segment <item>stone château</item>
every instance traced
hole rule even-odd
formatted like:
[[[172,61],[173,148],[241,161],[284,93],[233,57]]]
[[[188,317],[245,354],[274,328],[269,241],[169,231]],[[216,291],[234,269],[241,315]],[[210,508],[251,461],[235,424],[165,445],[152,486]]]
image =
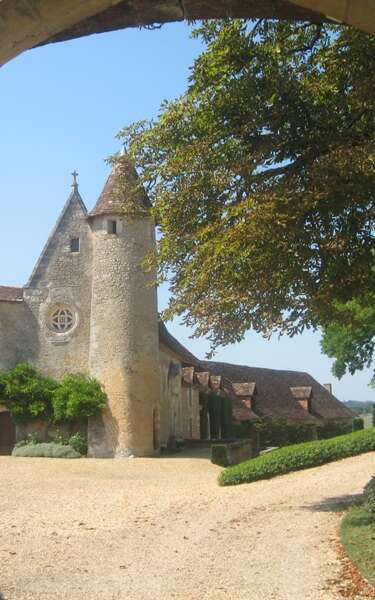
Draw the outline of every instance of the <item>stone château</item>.
[[[87,372],[102,383],[108,397],[108,405],[101,417],[88,420],[89,455],[93,457],[147,456],[159,453],[160,447],[173,440],[221,437],[225,435],[220,419],[214,423],[206,402],[209,391],[230,399],[233,420],[238,423],[255,421],[260,418],[282,419],[314,425],[330,420],[352,420],[353,414],[327,390],[306,373],[255,368],[199,360],[172,336],[158,317],[155,274],[142,269],[142,260],[155,247],[155,228],[147,196],[139,184],[135,170],[125,156],[113,169],[94,208],[88,212],[79,192],[75,173],[71,192],[59,218],[26,285],[22,288],[0,286],[0,370],[7,370],[24,361],[35,364],[42,372],[58,378],[69,372]],[[15,429],[5,408],[0,406],[0,454],[11,450]]]

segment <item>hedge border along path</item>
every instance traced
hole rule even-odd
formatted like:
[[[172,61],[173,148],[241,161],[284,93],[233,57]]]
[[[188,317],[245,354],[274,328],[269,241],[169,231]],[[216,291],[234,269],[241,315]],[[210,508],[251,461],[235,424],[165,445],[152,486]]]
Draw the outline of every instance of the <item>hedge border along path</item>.
[[[218,478],[219,485],[223,486],[240,484],[270,478],[290,472],[317,466],[330,462],[357,455],[375,450],[375,428],[372,428],[324,440],[303,443],[285,447],[225,469]]]

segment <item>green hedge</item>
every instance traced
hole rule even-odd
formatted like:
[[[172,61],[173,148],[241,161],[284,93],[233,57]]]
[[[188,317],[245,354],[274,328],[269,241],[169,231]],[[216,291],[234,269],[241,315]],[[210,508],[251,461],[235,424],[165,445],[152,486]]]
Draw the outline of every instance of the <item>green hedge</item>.
[[[245,438],[251,437],[254,428],[258,433],[259,437],[259,444],[261,448],[273,446],[280,447],[311,441],[318,439],[326,439],[353,432],[352,420],[330,421],[317,426],[303,423],[291,423],[285,420],[279,419],[263,419],[255,423],[245,422],[238,424],[235,423],[232,428],[232,434],[234,437]],[[360,429],[360,425],[355,424]]]
[[[219,478],[219,485],[232,485],[270,478],[290,472],[320,465],[343,458],[375,450],[375,428],[373,428],[333,438],[289,446],[271,452],[229,468],[222,472]]]
[[[355,417],[353,420],[352,427],[352,431],[358,431],[364,429],[364,419],[360,417]]]
[[[352,426],[352,422],[349,418],[349,420],[328,421],[323,424],[318,426],[317,429],[318,439],[327,439],[350,433],[353,431]]]
[[[368,511],[375,514],[375,476],[371,478],[371,479],[367,484],[364,489],[364,496],[366,507]]]
[[[272,420],[264,420],[257,422],[254,426],[259,435],[259,442],[261,448],[272,446],[280,447],[314,440],[316,436],[316,426],[302,423],[290,423],[285,420],[277,419]]]
[[[74,449],[67,445],[52,443],[39,443],[37,444],[28,444],[21,446],[15,447],[12,453],[12,456],[19,457],[39,457],[62,458],[81,458],[82,455],[75,451]]]

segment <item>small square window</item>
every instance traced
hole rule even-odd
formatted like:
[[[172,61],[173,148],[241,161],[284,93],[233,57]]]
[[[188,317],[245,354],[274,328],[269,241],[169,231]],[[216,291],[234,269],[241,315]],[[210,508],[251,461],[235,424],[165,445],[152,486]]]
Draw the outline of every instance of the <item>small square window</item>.
[[[78,238],[71,238],[70,247],[72,253],[76,253],[80,252],[80,239]]]
[[[117,221],[113,220],[109,220],[107,226],[107,230],[109,234],[117,234]]]

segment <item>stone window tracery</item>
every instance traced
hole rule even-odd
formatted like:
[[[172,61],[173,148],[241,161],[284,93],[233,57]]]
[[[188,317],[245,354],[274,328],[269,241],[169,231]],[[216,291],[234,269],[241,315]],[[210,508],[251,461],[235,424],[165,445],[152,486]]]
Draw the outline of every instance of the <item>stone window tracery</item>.
[[[51,324],[53,330],[59,333],[64,333],[68,331],[73,328],[74,322],[74,316],[71,310],[67,308],[60,308],[53,312],[51,319]]]

